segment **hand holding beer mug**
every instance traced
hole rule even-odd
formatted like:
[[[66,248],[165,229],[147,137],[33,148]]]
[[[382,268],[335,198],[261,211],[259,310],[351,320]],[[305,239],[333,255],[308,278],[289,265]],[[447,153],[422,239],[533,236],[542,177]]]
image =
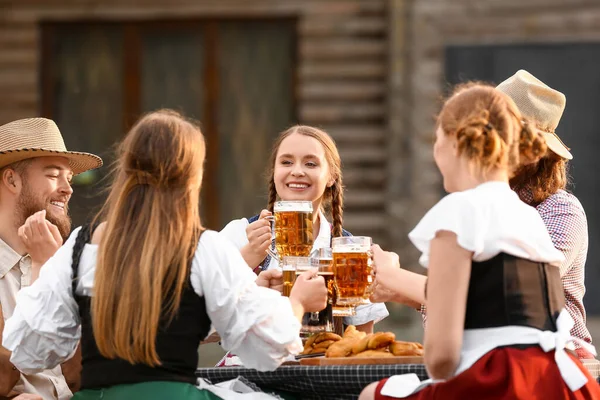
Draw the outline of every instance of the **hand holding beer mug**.
[[[297,276],[311,269],[310,258],[306,257],[288,256],[284,256],[282,261],[283,281],[283,292],[282,292],[284,296],[289,296],[294,285]]]
[[[281,270],[277,268],[273,268],[265,271],[260,272],[256,280],[256,285],[264,287],[283,293],[283,275]]]
[[[375,244],[371,249],[373,256],[374,268],[373,268],[376,275],[376,280],[377,286],[375,296],[382,299],[386,296],[384,292],[390,292],[391,287],[387,286],[390,284],[397,281],[397,273],[400,268],[400,263],[398,254],[382,250],[380,246]],[[385,300],[377,300],[380,301],[387,301]]]
[[[261,262],[265,255],[265,251],[271,246],[272,236],[271,222],[272,214],[267,210],[262,210],[257,220],[249,224],[246,228],[246,234],[248,241],[249,248]]]
[[[332,246],[334,269],[334,277],[337,293],[337,304],[355,306],[361,304],[367,303],[371,292],[374,278],[372,268],[372,256],[371,249],[372,241],[371,237],[351,236],[346,237],[338,237],[332,239]]]
[[[305,312],[312,312],[320,310],[326,307],[327,301],[327,290],[323,278],[317,275],[315,270],[307,270],[297,276],[297,278],[290,295],[290,302],[302,304]]]
[[[308,201],[279,201],[274,204],[274,216],[272,219],[274,222],[274,234],[276,253],[277,257],[281,262],[285,256],[308,257],[311,251],[313,243],[313,211],[312,202]]]
[[[328,302],[332,307],[332,316],[337,317],[353,316],[356,314],[354,306],[345,306],[337,304],[337,292],[334,281],[333,253],[331,248],[319,248],[321,249],[316,249],[312,257],[313,266],[319,268],[319,274],[324,276],[328,291]]]

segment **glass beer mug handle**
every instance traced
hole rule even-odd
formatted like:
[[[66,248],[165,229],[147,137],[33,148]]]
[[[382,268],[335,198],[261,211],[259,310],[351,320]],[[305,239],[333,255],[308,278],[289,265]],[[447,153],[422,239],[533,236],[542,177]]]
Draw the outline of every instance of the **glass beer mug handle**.
[[[276,249],[272,248],[275,240],[275,226],[274,228],[275,221],[275,217],[273,216],[265,216],[263,218],[271,223],[271,236],[272,242],[271,246],[268,247],[266,251],[268,255],[276,260],[278,260],[281,265],[282,261],[277,253]]]
[[[374,288],[376,275],[374,270],[373,267],[374,265],[373,254],[374,253],[370,250],[367,251],[368,259],[369,273],[371,277],[371,279],[370,283],[365,289],[365,296],[366,296],[370,297],[373,292]]]

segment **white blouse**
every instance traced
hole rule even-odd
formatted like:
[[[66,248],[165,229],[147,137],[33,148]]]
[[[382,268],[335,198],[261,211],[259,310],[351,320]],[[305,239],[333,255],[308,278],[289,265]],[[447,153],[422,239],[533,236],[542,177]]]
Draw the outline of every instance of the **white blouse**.
[[[510,189],[508,183],[495,181],[484,183],[472,189],[447,195],[432,208],[409,234],[409,238],[422,253],[419,263],[428,268],[430,243],[438,231],[449,231],[456,234],[458,244],[465,249],[473,252],[473,260],[477,262],[488,260],[502,252],[533,261],[542,262],[558,266],[564,258],[561,252],[555,249],[545,226],[536,209],[522,202],[516,193]],[[546,352],[555,350],[555,357],[563,378],[573,392],[586,383],[587,379],[563,350],[572,339],[569,332],[574,323],[564,308],[557,321],[558,332],[541,331],[537,329],[523,326],[506,326],[502,327],[464,330],[460,362],[455,372],[455,376],[469,368],[488,352],[498,347],[520,344],[538,344]],[[415,381],[413,385],[407,384],[409,377],[402,375],[389,378],[382,390],[382,394],[398,398],[403,398],[434,382],[430,380],[422,382]],[[584,347],[595,354],[595,350],[586,342]]]
[[[272,290],[255,285],[256,276],[248,267],[238,251],[219,233],[207,230],[201,236],[191,267],[191,283],[196,295],[204,296],[207,313],[211,320],[212,326],[221,335],[221,343],[224,349],[234,351],[248,367],[263,371],[275,369],[289,356],[300,352],[303,348],[299,337],[300,323],[294,315],[289,299]],[[11,362],[21,371],[29,373],[54,367],[68,358],[75,350],[81,335],[79,309],[72,292],[72,263],[70,258],[79,228],[74,231],[66,242],[42,268],[38,280],[31,286],[23,289],[18,293],[17,306],[13,315],[4,325],[3,346],[12,351]],[[78,271],[79,281],[75,292],[81,295],[93,294],[94,276],[98,246],[87,243],[83,251]]]
[[[410,241],[422,252],[420,259],[421,265],[427,268],[429,261],[429,244],[438,231],[449,231],[456,234],[458,243],[461,247],[474,253],[473,260],[479,262],[488,260],[502,252],[526,259],[558,265],[564,258],[561,252],[555,249],[545,226],[536,209],[522,202],[506,182],[491,181],[480,185],[472,189],[447,195],[432,208],[409,234]]]
[[[363,305],[356,306],[356,316],[344,317],[344,323],[347,325],[362,325],[372,321],[376,323],[390,315],[384,303],[372,303]],[[222,229],[220,233],[227,237],[239,250],[249,243],[246,233],[246,229],[249,224],[248,219],[242,218],[230,222]],[[318,249],[331,247],[331,226],[322,212],[320,212],[320,220],[319,233],[313,242],[312,252]],[[267,269],[278,268],[279,264],[278,260],[271,258]]]

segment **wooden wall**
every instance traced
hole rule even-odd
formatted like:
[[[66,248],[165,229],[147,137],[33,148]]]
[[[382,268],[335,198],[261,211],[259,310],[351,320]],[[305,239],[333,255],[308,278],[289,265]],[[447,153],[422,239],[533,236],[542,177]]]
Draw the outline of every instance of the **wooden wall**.
[[[378,241],[384,243],[388,240],[386,226],[386,157],[387,110],[386,106],[388,54],[387,41],[387,0],[98,0],[0,0],[0,94],[0,124],[16,119],[39,115],[41,94],[40,75],[40,21],[76,21],[89,20],[124,21],[161,19],[165,20],[240,17],[247,18],[298,17],[298,51],[297,114],[301,123],[319,126],[329,132],[337,141],[344,165],[345,182],[348,189],[346,197],[346,228],[357,234],[372,235]]]

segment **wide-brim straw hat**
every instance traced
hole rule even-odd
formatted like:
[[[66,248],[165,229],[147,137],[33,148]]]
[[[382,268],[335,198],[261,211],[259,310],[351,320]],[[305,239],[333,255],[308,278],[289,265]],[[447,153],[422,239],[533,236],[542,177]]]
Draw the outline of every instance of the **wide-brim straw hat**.
[[[101,167],[103,163],[101,158],[93,154],[67,150],[60,132],[54,121],[44,118],[29,118],[14,121],[0,126],[0,168],[22,160],[46,156],[63,157],[68,159],[74,175],[93,169]]]
[[[566,105],[566,98],[564,94],[548,86],[527,71],[520,70],[512,76],[497,86],[497,88],[512,98],[522,115],[532,121],[542,133],[549,148],[558,155],[569,160],[573,158],[569,148],[564,144],[555,131],[560,121]]]

